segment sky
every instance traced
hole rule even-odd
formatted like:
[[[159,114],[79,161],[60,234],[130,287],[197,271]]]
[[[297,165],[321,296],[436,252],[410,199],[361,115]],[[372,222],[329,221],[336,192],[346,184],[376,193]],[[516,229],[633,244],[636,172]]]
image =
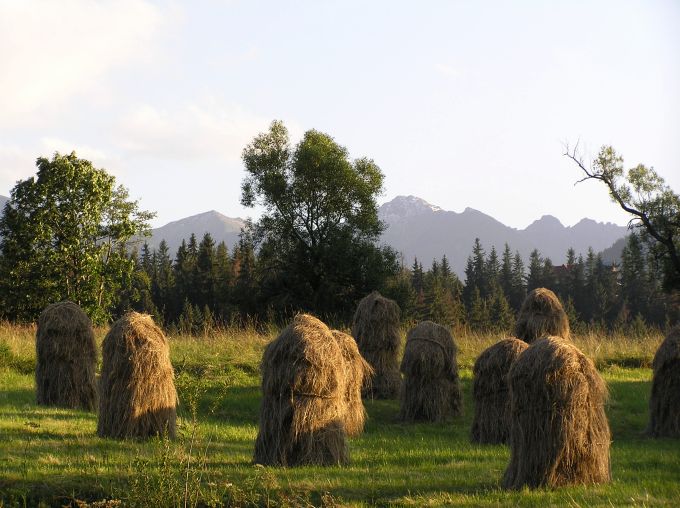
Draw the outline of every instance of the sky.
[[[677,0],[525,1],[341,1],[319,0],[154,2],[142,0],[62,1],[0,0],[0,194],[7,196],[16,182],[35,174],[35,158],[73,151],[115,175],[144,209],[157,211],[154,226],[213,209],[232,217],[257,216],[257,211],[240,206],[243,148],[275,119],[283,120],[295,142],[310,128],[328,133],[355,158],[372,157],[386,176],[380,204],[400,195],[415,195],[447,210],[478,209],[513,227],[522,228],[548,213],[570,226],[584,217],[625,225],[628,217],[612,203],[599,182],[574,183],[583,175],[562,153],[578,141],[585,161],[592,159],[602,145],[613,145],[629,167],[642,163],[653,167],[677,193],[680,187],[680,4]]]

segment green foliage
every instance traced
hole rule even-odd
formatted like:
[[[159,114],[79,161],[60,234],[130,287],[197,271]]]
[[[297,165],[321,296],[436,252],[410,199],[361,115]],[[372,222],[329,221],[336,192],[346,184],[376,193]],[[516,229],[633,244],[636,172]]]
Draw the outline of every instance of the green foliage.
[[[255,242],[261,246],[258,262],[266,276],[265,297],[282,313],[291,308],[311,310],[323,316],[348,315],[357,300],[372,290],[383,288],[387,276],[397,274],[396,254],[388,249],[376,247],[375,242],[383,227],[377,216],[376,196],[382,191],[384,176],[374,161],[365,158],[350,160],[346,149],[335,142],[329,135],[313,130],[308,131],[294,148],[290,146],[287,130],[281,122],[274,121],[268,132],[260,134],[242,152],[247,175],[242,184],[242,204],[249,207],[260,205],[265,211],[253,229]]]
[[[638,229],[642,238],[658,258],[663,260],[664,286],[667,291],[680,291],[680,196],[671,189],[653,168],[640,164],[625,172],[623,158],[610,146],[603,146],[592,164],[592,168],[586,168],[583,162],[577,157],[576,152],[566,154],[577,164],[586,175],[583,180],[593,179],[601,181],[606,185],[612,200],[631,216],[630,224]]]
[[[106,320],[116,300],[121,281],[133,270],[132,264],[125,251],[127,242],[134,236],[146,234],[153,214],[139,210],[137,201],[130,201],[127,189],[116,185],[115,178],[102,169],[95,168],[89,161],[77,158],[76,154],[63,155],[56,153],[51,160],[42,157],[37,160],[37,175],[17,183],[0,219],[0,307],[6,318],[32,321],[47,304],[64,299],[75,301],[98,323]]]

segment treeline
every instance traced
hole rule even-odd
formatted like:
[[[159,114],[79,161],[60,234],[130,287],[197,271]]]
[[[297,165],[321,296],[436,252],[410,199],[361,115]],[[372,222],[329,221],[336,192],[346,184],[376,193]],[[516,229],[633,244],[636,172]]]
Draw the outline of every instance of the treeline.
[[[666,326],[671,306],[667,295],[661,291],[661,269],[645,249],[639,237],[633,233],[628,239],[620,265],[609,265],[591,249],[583,256],[569,248],[565,265],[556,266],[536,250],[532,251],[527,266],[521,256],[507,245],[500,255],[493,246],[488,253],[477,239],[466,265],[464,282],[453,272],[446,256],[434,261],[426,270],[418,259],[410,266],[393,266],[380,291],[399,302],[405,322],[428,319],[450,326],[481,331],[510,331],[517,312],[527,292],[537,287],[548,287],[560,296],[575,328],[589,325],[604,328],[644,331],[648,325]],[[145,245],[131,256],[135,266],[129,281],[125,282],[116,313],[132,308],[152,314],[167,327],[183,333],[203,334],[220,325],[237,325],[283,321],[299,310],[294,306],[282,309],[266,286],[268,269],[259,257],[252,240],[246,233],[231,250],[223,243],[216,244],[208,233],[200,241],[193,235],[181,244],[173,257],[164,240],[156,251]],[[337,316],[340,321],[347,316]]]
[[[465,327],[479,331],[507,331],[511,329],[516,315],[528,291],[538,287],[550,288],[559,296],[574,328],[581,329],[587,326],[636,332],[642,332],[649,326],[665,327],[674,318],[671,297],[662,291],[663,269],[654,257],[648,253],[638,235],[632,233],[628,238],[620,264],[606,264],[600,255],[589,249],[585,256],[576,254],[573,248],[568,250],[566,264],[557,266],[535,249],[530,255],[527,267],[518,252],[513,253],[507,243],[500,256],[494,247],[487,253],[477,238],[466,264],[464,284],[451,270],[446,256],[435,262],[426,271],[417,259],[410,268],[402,269],[398,283],[393,286],[392,296],[398,299],[407,317],[414,320],[429,319],[452,326]]]

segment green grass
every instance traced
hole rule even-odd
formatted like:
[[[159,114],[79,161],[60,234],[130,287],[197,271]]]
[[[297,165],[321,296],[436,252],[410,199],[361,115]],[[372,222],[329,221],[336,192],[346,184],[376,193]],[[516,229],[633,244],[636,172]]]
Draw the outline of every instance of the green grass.
[[[5,325],[0,330],[0,506],[60,506],[113,498],[125,505],[189,506],[218,504],[271,506],[340,505],[438,506],[442,505],[491,506],[505,505],[638,506],[677,505],[680,499],[680,441],[643,438],[651,373],[648,366],[661,338],[656,336],[634,341],[619,337],[579,337],[576,342],[597,363],[612,392],[608,410],[613,438],[611,451],[613,482],[609,485],[507,493],[498,486],[509,455],[506,447],[472,445],[468,438],[471,419],[471,367],[477,354],[498,337],[467,335],[458,338],[466,414],[445,424],[404,425],[396,422],[397,401],[367,401],[369,420],[364,435],[350,441],[352,465],[345,467],[266,468],[250,465],[257,428],[259,385],[257,367],[262,349],[272,335],[260,336],[252,332],[223,332],[212,338],[173,338],[171,347],[180,401],[179,438],[172,442],[159,438],[149,442],[115,441],[95,437],[96,416],[90,413],[35,406],[33,374],[34,356],[33,329]]]

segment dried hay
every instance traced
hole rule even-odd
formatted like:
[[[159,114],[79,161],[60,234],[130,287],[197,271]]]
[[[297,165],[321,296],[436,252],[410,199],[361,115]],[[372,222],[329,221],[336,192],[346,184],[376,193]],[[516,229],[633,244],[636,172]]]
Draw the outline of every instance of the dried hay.
[[[399,370],[398,356],[401,337],[399,328],[400,324],[400,310],[396,302],[381,296],[379,292],[374,291],[361,300],[355,312],[352,328],[352,335],[356,340],[360,353],[373,369],[374,373],[371,384],[364,387],[363,395],[384,399],[397,398],[401,381]]]
[[[259,430],[255,445],[254,462],[265,465],[295,466],[300,465],[336,465],[349,463],[349,454],[345,430],[347,381],[345,369],[337,367],[345,365],[342,349],[328,327],[321,321],[309,315],[300,314],[266,347],[261,364],[263,398],[261,402]]]
[[[90,319],[78,305],[69,301],[65,301],[47,306],[39,317],[37,325],[36,342],[36,367],[35,374],[37,403],[41,405],[62,407],[75,409],[96,410],[97,398],[95,377],[97,354],[96,345]]]
[[[165,435],[174,438],[176,434],[176,416],[177,396],[174,383],[174,374],[169,355],[169,344],[164,334],[149,315],[130,312],[113,324],[103,342],[103,361],[100,382],[100,400],[97,432],[100,437],[125,438],[146,438],[156,435]]]
[[[408,422],[419,421],[444,421],[447,417],[459,415],[463,411],[456,358],[457,348],[451,335],[446,328],[430,321],[423,321],[408,332],[400,371],[404,374],[400,397],[400,420]]]
[[[345,400],[346,408],[344,424],[348,436],[354,437],[359,435],[363,432],[366,416],[366,414],[361,395],[363,385],[370,383],[370,378],[373,374],[373,370],[370,366],[363,358],[359,352],[356,342],[353,337],[337,330],[332,330],[332,334],[340,346],[344,360],[344,376],[347,381],[346,385]]]
[[[536,288],[527,295],[520,309],[515,328],[515,337],[529,344],[538,339],[549,336],[556,336],[570,341],[570,330],[568,317],[555,293],[545,288]]]
[[[656,352],[652,365],[653,371],[652,391],[649,404],[650,414],[650,420],[647,430],[648,435],[652,437],[680,437],[680,325],[676,325],[669,333]]]
[[[504,474],[503,487],[507,489],[520,489],[525,485],[530,488],[603,483],[610,481],[610,432],[604,408],[608,394],[606,385],[596,370],[592,361],[586,357],[571,343],[559,337],[547,337],[536,341],[513,362],[508,378],[511,398],[510,463]]]
[[[474,364],[473,373],[473,397],[475,409],[471,432],[471,442],[490,444],[507,443],[510,425],[510,402],[508,382],[508,373],[512,364],[528,346],[526,342],[515,338],[507,338],[502,340],[483,351]]]

